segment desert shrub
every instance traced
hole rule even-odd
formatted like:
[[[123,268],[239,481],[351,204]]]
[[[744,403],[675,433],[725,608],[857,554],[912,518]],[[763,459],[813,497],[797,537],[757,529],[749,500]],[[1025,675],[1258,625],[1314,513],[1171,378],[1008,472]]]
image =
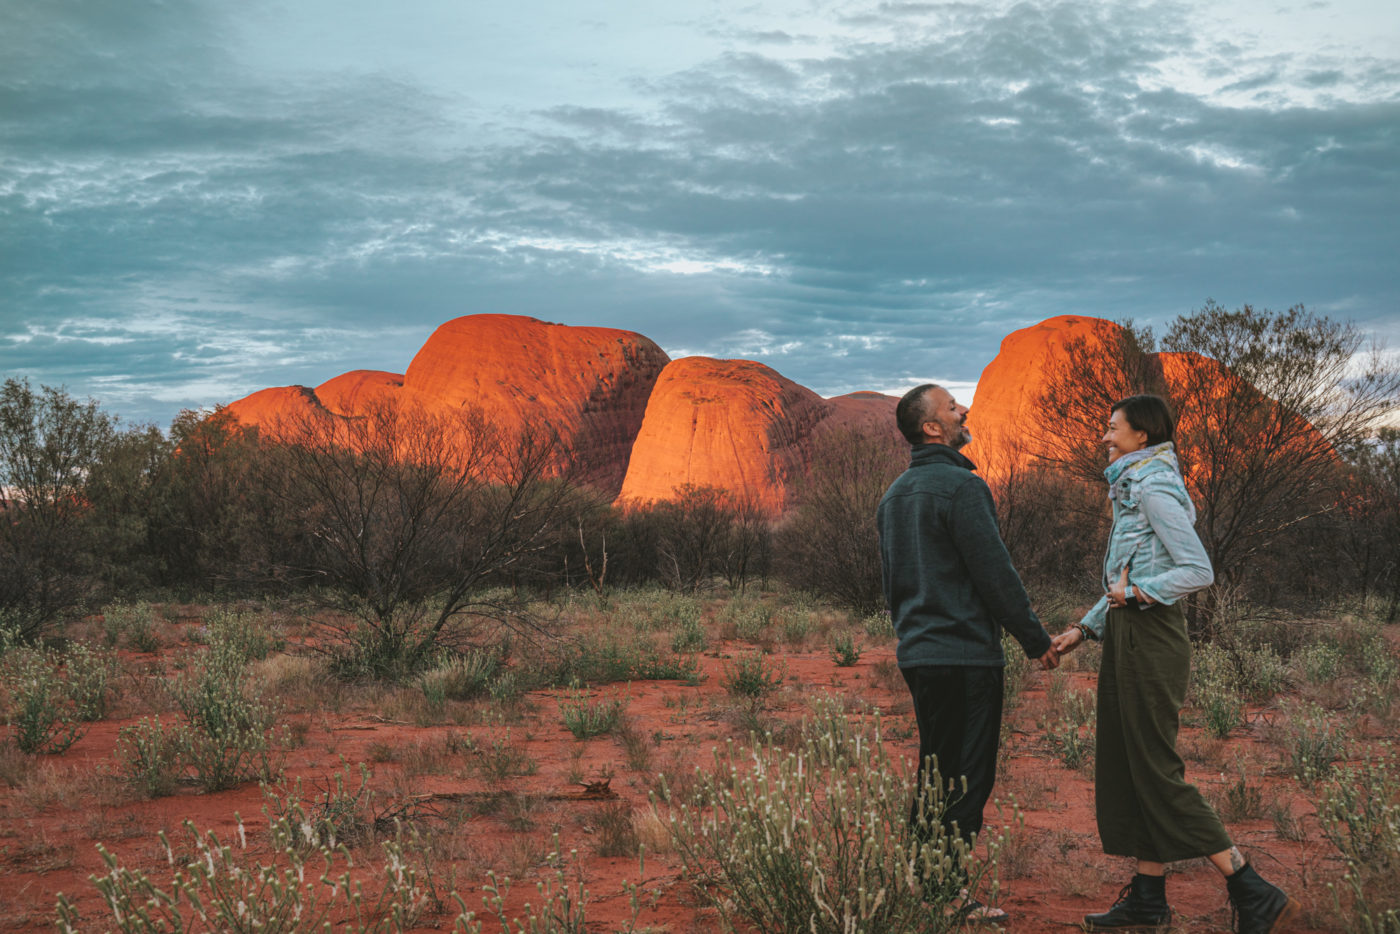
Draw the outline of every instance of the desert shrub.
[[[1337,904],[1347,922],[1348,930],[1380,933],[1400,931],[1400,771],[1393,757],[1368,759],[1357,766],[1340,769],[1323,787],[1318,808],[1319,821],[1325,836],[1340,852],[1348,867],[1347,902]]]
[[[1291,773],[1302,783],[1311,786],[1328,775],[1334,763],[1346,756],[1346,735],[1340,725],[1316,704],[1305,703],[1293,707],[1284,732],[1284,745]]]
[[[116,756],[120,776],[146,797],[153,798],[173,794],[181,776],[182,753],[185,745],[183,731],[179,728],[167,730],[159,718],[144,718],[135,724],[122,728],[118,734]]]
[[[704,650],[707,643],[707,637],[698,614],[694,615],[687,615],[680,620],[680,625],[673,635],[671,642],[671,649],[678,654],[693,654]]]
[[[86,721],[97,721],[106,716],[111,685],[118,671],[118,661],[112,653],[93,649],[80,641],[69,645],[64,662],[67,678],[67,689],[78,717]]]
[[[1076,769],[1085,768],[1092,763],[1096,745],[1096,702],[1093,693],[1074,689],[1068,677],[1057,670],[1051,674],[1047,690],[1048,714],[1040,719],[1043,734],[1053,753],[1069,768]]]
[[[1314,685],[1325,684],[1334,680],[1341,671],[1343,656],[1341,650],[1331,643],[1318,642],[1307,645],[1299,649],[1293,656],[1293,663],[1307,683]]]
[[[199,930],[281,932],[291,934],[329,929],[376,934],[396,934],[414,927],[428,900],[416,867],[412,866],[398,842],[384,843],[383,884],[377,897],[366,897],[361,884],[352,880],[350,854],[312,822],[297,804],[285,816],[270,818],[269,831],[273,844],[270,862],[249,864],[244,857],[246,833],[240,820],[236,842],[224,843],[211,831],[201,834],[189,820],[184,825],[192,855],[187,861],[179,860],[164,833],[159,835],[174,868],[169,884],[163,888],[143,872],[123,867],[117,857],[98,844],[107,872],[92,879],[111,915],[116,931],[147,933]],[[75,907],[61,892],[58,897],[58,929],[66,934],[91,929],[90,921],[80,918]],[[456,922],[456,930],[477,934],[480,930],[464,907]]]
[[[735,637],[748,642],[759,642],[768,639],[773,618],[773,611],[770,607],[760,602],[734,600],[729,603],[722,617],[722,621],[732,628]]]
[[[203,617],[209,645],[226,645],[232,652],[245,661],[257,661],[265,659],[270,654],[283,648],[285,641],[266,618],[253,613],[216,607]]]
[[[447,700],[468,700],[488,694],[493,681],[501,670],[502,660],[498,654],[486,651],[469,650],[463,653],[445,656],[432,668],[424,672],[419,679],[419,684],[425,696],[432,704],[439,705]]]
[[[965,883],[974,893],[988,882],[998,845],[991,843],[987,861],[967,849],[961,838],[946,835],[938,822],[945,803],[936,769],[923,789],[915,787],[917,771],[893,760],[884,746],[878,714],[867,725],[852,722],[834,699],[804,724],[796,751],[765,743],[748,750],[731,743],[716,753],[712,771],[697,771],[695,790],[688,798],[673,797],[663,782],[661,797],[670,804],[670,835],[685,875],[718,914],[727,931],[750,925],[761,931],[860,932],[943,931],[959,927],[962,921],[944,908]],[[910,802],[919,791],[918,833],[909,828]],[[966,882],[954,867],[959,861],[967,870]]]
[[[489,781],[497,783],[519,776],[534,774],[538,769],[538,764],[528,753],[523,745],[511,742],[511,728],[505,727],[494,732],[485,743],[472,742],[470,751],[474,757],[474,763],[481,776]]]
[[[636,823],[636,816],[631,805],[625,802],[615,802],[602,808],[596,819],[598,835],[597,852],[599,856],[608,857],[637,856],[639,851],[639,841]]]
[[[322,840],[345,846],[352,847],[368,841],[376,828],[379,816],[374,810],[369,768],[361,762],[357,775],[353,775],[342,759],[342,768],[330,776],[318,789],[314,797],[308,800],[304,793],[302,781],[299,777],[288,787],[285,780],[278,785],[264,785],[262,789],[265,803],[264,809],[273,823],[285,822],[287,844],[302,852],[314,850]]]
[[[893,640],[894,632],[889,613],[885,611],[869,613],[862,618],[861,624],[864,631],[870,638],[888,642]]]
[[[584,739],[611,732],[618,726],[626,707],[626,699],[617,696],[593,701],[580,689],[576,687],[560,705],[561,714],[564,724],[577,739]]]
[[[1218,800],[1218,810],[1222,818],[1227,822],[1234,822],[1257,819],[1263,816],[1265,811],[1261,787],[1250,781],[1245,767],[1240,763],[1237,778],[1223,789]]]
[[[849,633],[841,633],[834,637],[831,647],[831,656],[835,664],[839,667],[852,667],[858,663],[862,654],[862,648]]]
[[[1285,689],[1288,683],[1288,672],[1286,663],[1271,645],[1261,645],[1256,647],[1241,647],[1230,652],[1239,678],[1239,689],[1248,697],[1256,701],[1266,701]]]
[[[242,782],[266,776],[271,772],[270,756],[274,750],[273,728],[276,718],[276,709],[253,698],[244,678],[245,663],[235,646],[215,644],[171,686],[172,697],[184,718],[182,759],[194,773],[195,780],[203,790],[211,792],[231,788]]]
[[[24,753],[61,754],[86,733],[87,727],[83,713],[71,694],[69,683],[59,672],[62,662],[61,654],[50,650],[20,648],[10,652],[4,659],[3,679],[10,696],[8,718],[17,747]]]
[[[775,664],[771,664],[766,656],[760,653],[751,653],[739,657],[732,663],[725,666],[722,684],[731,696],[745,699],[756,705],[780,688],[786,676],[786,671]]]
[[[1201,711],[1206,729],[1213,736],[1224,738],[1243,722],[1244,702],[1236,688],[1239,681],[1233,659],[1227,649],[1208,642],[1197,647],[1193,654],[1190,682],[1192,702]]]
[[[557,867],[553,873],[545,876],[536,886],[542,902],[537,909],[527,902],[525,918],[507,916],[505,905],[512,883],[509,876],[497,876],[494,870],[488,870],[484,890],[483,903],[487,912],[494,916],[503,934],[587,934],[586,906],[589,896],[582,879],[582,867],[575,851],[570,851],[569,863],[565,863],[559,851],[558,837],[554,834],[554,849],[543,858],[546,864]],[[567,870],[569,864],[578,867],[578,874],[571,888]],[[637,907],[634,893],[632,923],[627,929],[635,929]]]

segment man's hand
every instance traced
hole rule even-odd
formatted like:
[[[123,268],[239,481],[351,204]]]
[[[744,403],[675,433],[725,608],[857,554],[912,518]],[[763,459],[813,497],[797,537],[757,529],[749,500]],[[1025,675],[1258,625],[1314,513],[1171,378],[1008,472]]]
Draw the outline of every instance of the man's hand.
[[[1051,670],[1057,668],[1059,664],[1059,653],[1055,648],[1052,640],[1052,646],[1039,659],[1041,670]]]
[[[1061,655],[1067,654],[1076,648],[1084,639],[1084,633],[1077,627],[1072,627],[1052,639],[1052,650]]]

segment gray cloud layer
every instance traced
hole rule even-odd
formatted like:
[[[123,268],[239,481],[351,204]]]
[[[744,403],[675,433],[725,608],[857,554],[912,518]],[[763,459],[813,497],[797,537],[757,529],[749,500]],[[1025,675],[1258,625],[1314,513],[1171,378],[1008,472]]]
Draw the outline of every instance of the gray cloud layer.
[[[491,310],[640,330],[673,352],[755,357],[827,395],[933,378],[973,381],[1007,332],[1053,314],[1074,312],[1161,322],[1206,300],[1283,307],[1300,301],[1399,339],[1400,71],[1396,60],[1262,57],[1188,32],[1180,6],[1026,2],[996,14],[974,5],[877,4],[848,16],[852,32],[879,27],[898,39],[847,43],[822,56],[793,57],[789,32],[754,33],[736,52],[651,80],[639,90],[651,106],[624,110],[557,101],[509,120],[473,111],[447,93],[371,72],[324,73],[276,83],[239,67],[233,28],[215,4],[135,2],[110,10],[97,3],[22,0],[0,41],[0,367],[96,397],[123,414],[165,422],[180,407],[226,401],[266,385],[319,382],[351,367],[401,369],[435,326],[453,316]],[[1213,88],[1174,86],[1167,72],[1182,58],[1201,64]]]

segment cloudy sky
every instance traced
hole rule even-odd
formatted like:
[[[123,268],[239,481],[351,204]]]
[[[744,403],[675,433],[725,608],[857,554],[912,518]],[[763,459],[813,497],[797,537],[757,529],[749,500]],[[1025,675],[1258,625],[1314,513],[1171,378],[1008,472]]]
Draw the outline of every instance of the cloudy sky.
[[[1400,345],[1400,3],[1359,0],[1127,3],[631,0],[4,0],[0,5],[0,374],[68,388],[131,420],[167,423],[179,409],[229,401],[266,385],[313,384],[355,367],[401,371],[437,324],[459,315],[493,311],[642,331],[670,353],[755,358],[827,396],[857,389],[899,390],[927,378],[969,389],[1008,332],[1056,314],[1083,313],[1161,325],[1214,299],[1227,307],[1307,305]]]

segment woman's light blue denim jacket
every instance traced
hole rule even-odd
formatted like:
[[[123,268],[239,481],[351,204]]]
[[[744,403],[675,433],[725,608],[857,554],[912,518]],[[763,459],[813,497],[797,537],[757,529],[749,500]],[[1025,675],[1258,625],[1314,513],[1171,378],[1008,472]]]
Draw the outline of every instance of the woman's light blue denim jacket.
[[[1122,456],[1105,470],[1113,512],[1113,522],[1103,567],[1105,592],[1111,583],[1118,581],[1125,565],[1129,570],[1129,583],[1157,603],[1170,605],[1186,595],[1209,586],[1214,581],[1210,560],[1194,529],[1196,511],[1186,491],[1171,441]],[[1109,604],[1105,593],[1080,621],[1097,640],[1103,638]]]

